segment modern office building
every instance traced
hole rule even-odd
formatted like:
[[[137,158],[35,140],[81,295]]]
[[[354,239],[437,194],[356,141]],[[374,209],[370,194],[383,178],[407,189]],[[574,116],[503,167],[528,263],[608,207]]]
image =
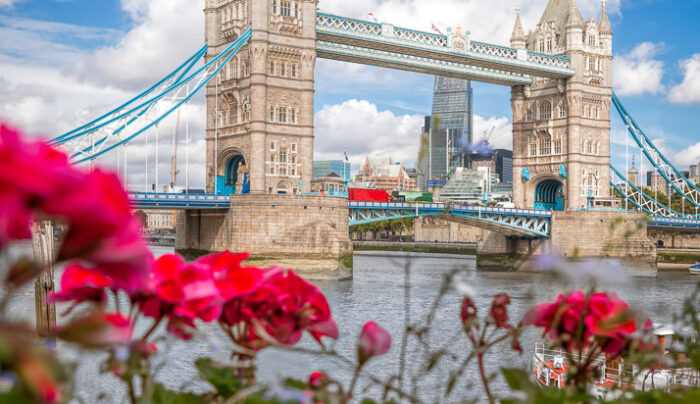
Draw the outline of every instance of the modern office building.
[[[512,183],[513,168],[513,154],[511,150],[501,149],[497,149],[485,154],[470,154],[468,158],[469,168],[475,169],[479,167],[488,167],[490,170],[498,175],[499,182]]]
[[[491,171],[489,167],[481,167],[473,169],[462,167],[457,167],[454,171],[450,179],[440,193],[440,199],[444,201],[469,202],[470,203],[482,202],[485,198],[488,198],[493,186],[496,182],[496,174]]]
[[[324,161],[313,161],[313,179],[328,177],[333,173],[348,182],[352,181],[351,174],[351,165],[349,162],[341,160],[328,160]]]
[[[466,156],[470,153],[473,137],[473,114],[471,81],[447,77],[436,76],[435,80],[432,113],[431,117],[426,117],[420,138],[419,156],[418,160],[419,186],[422,190],[428,189],[428,181],[446,181],[455,167],[467,167]]]

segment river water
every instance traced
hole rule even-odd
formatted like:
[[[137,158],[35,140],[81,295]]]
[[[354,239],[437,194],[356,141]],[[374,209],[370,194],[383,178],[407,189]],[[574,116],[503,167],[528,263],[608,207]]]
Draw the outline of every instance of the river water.
[[[517,320],[537,302],[551,300],[568,286],[545,274],[490,272],[475,271],[475,257],[377,252],[355,255],[353,280],[316,282],[327,298],[340,329],[340,339],[328,346],[347,358],[355,358],[357,338],[363,324],[372,319],[391,332],[394,343],[389,353],[368,363],[367,373],[383,379],[397,373],[401,362],[400,347],[408,308],[411,323],[420,323],[430,313],[445,276],[455,270],[462,289],[474,289],[480,313],[486,313],[494,294],[505,292],[511,296],[510,317]],[[208,386],[199,380],[192,364],[196,358],[205,356],[225,361],[231,351],[222,332],[212,325],[204,325],[192,344],[165,338],[159,342],[157,380],[171,388],[199,392],[206,390]],[[673,313],[680,310],[684,298],[692,292],[697,281],[686,272],[659,273],[658,278],[634,278],[612,285],[602,285],[606,290],[612,291],[649,315],[655,323],[670,323]],[[273,382],[287,376],[304,379],[314,370],[324,371],[348,385],[353,371],[341,362],[329,357],[288,351],[266,350],[260,355],[257,361],[259,380]],[[99,375],[99,366],[104,357],[97,354],[78,352],[66,345],[60,344],[58,350],[63,359],[79,363],[76,390],[85,403],[120,403],[126,401],[123,386],[110,374]],[[442,346],[458,356],[465,357],[470,350],[467,340],[460,332],[459,312],[462,295],[452,288],[438,304],[428,338],[433,347]],[[418,396],[432,402],[455,402],[470,398],[482,400],[484,396],[475,366],[470,364],[450,398],[442,398],[440,386],[444,386],[450,371],[457,367],[454,360],[440,362],[419,384]],[[487,357],[487,371],[496,373],[502,367],[527,367],[531,360],[532,346],[539,336],[535,330],[530,330],[522,336],[524,355],[516,355],[505,343]],[[14,316],[33,322],[33,288],[27,288],[14,299],[10,307]],[[407,346],[406,365],[408,374],[419,373],[425,355],[414,342]],[[503,378],[497,377],[492,383],[494,392],[505,392]],[[318,346],[306,337],[299,346],[313,350]],[[31,249],[25,246],[14,250],[12,255],[29,254]],[[169,248],[153,247],[155,255],[169,252]],[[377,387],[367,390],[367,395],[379,395]],[[365,388],[368,381],[361,379],[358,392]]]

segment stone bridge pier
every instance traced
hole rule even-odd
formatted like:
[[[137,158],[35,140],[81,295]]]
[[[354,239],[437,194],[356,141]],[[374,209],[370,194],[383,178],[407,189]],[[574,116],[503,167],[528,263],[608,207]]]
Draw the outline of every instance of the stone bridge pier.
[[[609,259],[622,262],[629,275],[642,277],[657,276],[656,259],[656,248],[647,235],[647,225],[644,215],[631,212],[602,211],[598,212],[563,211],[553,213],[551,224],[551,231],[549,239],[532,239],[508,236],[487,230],[477,248],[477,268],[488,270],[537,270],[531,264],[539,256],[559,256],[570,260],[601,259]]]
[[[294,270],[309,279],[343,279],[351,276],[352,245],[349,237],[347,200],[341,198],[312,196],[263,194],[259,195],[239,195],[231,197],[231,208],[227,211],[189,210],[178,213],[176,250],[193,250],[200,253],[229,250],[235,252],[249,252],[252,260],[247,264],[262,267],[277,265]]]

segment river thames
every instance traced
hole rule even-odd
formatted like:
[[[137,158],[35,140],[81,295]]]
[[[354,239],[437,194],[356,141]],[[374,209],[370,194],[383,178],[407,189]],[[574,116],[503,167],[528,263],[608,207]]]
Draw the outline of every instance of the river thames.
[[[460,290],[475,292],[480,314],[486,313],[494,294],[505,292],[511,296],[510,317],[517,320],[536,303],[553,299],[568,286],[544,274],[475,271],[475,257],[377,252],[355,254],[353,280],[315,282],[327,297],[340,330],[340,338],[329,346],[348,358],[355,358],[357,338],[363,324],[372,319],[391,332],[394,343],[389,353],[383,357],[372,360],[366,370],[375,376],[383,378],[398,372],[400,360],[400,344],[403,334],[407,306],[410,311],[410,322],[420,324],[430,311],[446,275],[456,270]],[[231,349],[221,331],[212,325],[203,326],[192,344],[169,339],[159,341],[157,380],[171,388],[199,392],[207,389],[207,385],[199,380],[192,364],[195,358],[207,356],[225,362]],[[683,300],[694,290],[697,280],[686,272],[660,272],[658,278],[633,278],[602,286],[603,290],[615,292],[633,306],[646,312],[655,323],[670,323],[674,312],[680,311]],[[305,379],[311,371],[319,370],[347,383],[354,370],[331,358],[302,353],[266,349],[260,356],[257,363],[259,379],[268,383],[289,376]],[[122,403],[125,398],[121,385],[110,373],[99,375],[100,355],[79,353],[68,346],[59,344],[59,354],[67,360],[78,362],[77,393],[86,403]],[[432,347],[443,346],[459,356],[466,356],[471,348],[461,332],[459,313],[462,296],[454,287],[444,297],[437,308],[429,337]],[[454,364],[444,360],[420,384],[419,395],[429,401],[454,402],[483,397],[475,365],[471,364],[449,400],[441,399],[436,385],[443,384]],[[496,372],[502,367],[528,367],[532,357],[532,346],[539,336],[535,330],[529,330],[522,337],[523,355],[512,352],[506,342],[487,357],[488,372]],[[33,288],[26,288],[13,301],[10,307],[15,316],[34,321]],[[409,374],[419,368],[424,356],[414,342],[407,346],[406,364]],[[318,346],[306,336],[299,347],[314,349]],[[502,379],[493,380],[493,389],[497,392],[505,391]],[[171,252],[168,248],[153,247],[155,255]],[[28,247],[13,250],[13,255],[29,253]],[[380,394],[374,388],[366,394]]]

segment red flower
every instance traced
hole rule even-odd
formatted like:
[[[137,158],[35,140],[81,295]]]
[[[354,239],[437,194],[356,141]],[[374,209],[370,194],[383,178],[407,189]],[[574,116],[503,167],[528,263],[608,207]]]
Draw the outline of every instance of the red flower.
[[[372,357],[382,355],[388,352],[391,346],[391,337],[386,330],[373,321],[369,321],[363,326],[358,345],[358,360],[361,366]]]
[[[496,295],[493,300],[491,308],[489,313],[489,317],[488,321],[493,324],[498,328],[509,328],[511,327],[507,324],[509,319],[507,309],[507,305],[511,303],[508,295],[504,293]]]
[[[15,190],[10,190],[7,186],[0,183],[0,219],[0,249],[5,244],[13,240],[18,240],[27,239],[31,237],[30,229],[32,217],[32,211],[28,208],[29,202],[25,195]]]
[[[468,297],[465,297],[462,302],[461,311],[460,315],[462,320],[463,326],[468,333],[473,325],[478,329],[478,324],[474,324],[478,318],[477,309],[472,299]]]
[[[61,292],[53,292],[48,295],[47,299],[48,303],[74,301],[78,303],[86,301],[92,301],[100,303],[104,303],[106,300],[105,288],[109,288],[113,285],[113,281],[98,270],[86,268],[79,264],[71,264],[66,267],[61,278]]]
[[[179,255],[164,255],[155,261],[151,275],[151,287],[157,297],[164,302],[172,305],[172,315],[190,320],[199,318],[208,323],[219,317],[223,301],[207,267],[197,263],[185,263]]]
[[[331,315],[330,308],[324,295],[313,285],[304,280],[291,271],[284,271],[279,268],[271,268],[264,271],[262,284],[252,294],[232,299],[226,304],[220,321],[236,330],[232,335],[235,343],[252,350],[258,350],[274,343],[292,346],[299,341],[304,331],[309,332],[320,344],[322,337],[338,338],[337,326]]]
[[[308,382],[308,385],[313,388],[322,388],[327,384],[328,380],[327,376],[323,373],[316,371],[315,371],[310,374]]]
[[[262,282],[262,270],[254,267],[241,267],[241,263],[250,257],[248,253],[233,254],[227,251],[217,254],[213,254],[202,257],[196,262],[208,267],[211,275],[220,293],[222,299],[226,300],[243,295],[251,293],[257,289]]]
[[[587,298],[582,291],[575,291],[566,296],[559,295],[554,303],[543,303],[530,310],[524,317],[523,323],[545,328],[545,333],[553,340],[558,340],[564,349],[581,351],[596,343],[604,352],[613,357],[619,355],[632,339],[632,334],[636,333],[636,322],[628,304],[615,296],[602,293],[596,293]]]

